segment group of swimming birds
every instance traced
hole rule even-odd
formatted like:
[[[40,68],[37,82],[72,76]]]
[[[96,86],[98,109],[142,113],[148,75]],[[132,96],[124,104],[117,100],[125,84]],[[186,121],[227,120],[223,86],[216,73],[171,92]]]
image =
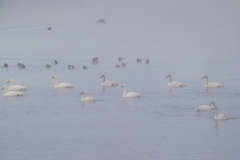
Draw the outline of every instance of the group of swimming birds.
[[[19,90],[26,90],[26,87],[18,85],[13,85],[13,80],[11,79],[7,82],[10,82],[10,86],[8,88],[5,84],[1,90],[6,89],[5,93],[2,95],[5,96],[9,97],[16,96],[23,96],[24,94],[23,92],[19,92]],[[210,102],[209,105],[202,105],[197,108],[197,111],[208,111],[214,109],[215,109],[215,114],[214,119],[219,120],[223,120],[227,118],[226,116],[222,114],[218,115],[218,109],[215,104],[214,102]],[[124,83],[121,87],[123,88],[123,93],[122,97],[127,98],[132,98],[139,97],[142,95],[141,94],[134,92],[126,92],[126,87]],[[54,87],[57,89],[58,88],[73,88],[73,86],[72,84],[64,83],[58,83],[58,77],[56,76],[51,77],[56,79]],[[222,87],[224,86],[220,84],[215,82],[208,83],[208,76],[204,76],[203,79],[204,79],[205,77],[206,81],[204,85],[205,88],[213,88]],[[186,86],[182,83],[178,82],[172,82],[172,77],[170,74],[165,77],[170,79],[169,80],[168,86],[171,87],[182,87]],[[101,84],[103,86],[118,86],[118,84],[112,81],[105,81],[105,77],[103,74],[100,78],[104,79],[103,80]],[[84,92],[82,92],[79,94],[83,96],[82,97],[81,101],[86,102],[96,101],[95,97],[85,97]],[[211,107],[211,105],[214,105],[214,107]]]

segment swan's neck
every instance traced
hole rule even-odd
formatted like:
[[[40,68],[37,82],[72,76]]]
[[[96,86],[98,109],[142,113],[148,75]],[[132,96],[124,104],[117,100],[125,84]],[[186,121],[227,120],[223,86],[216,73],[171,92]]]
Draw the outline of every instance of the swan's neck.
[[[211,107],[212,102],[210,102],[209,105]]]
[[[208,84],[208,76],[206,79],[205,86],[209,85]]]
[[[123,95],[121,96],[125,97],[126,95],[126,87],[124,87],[123,91]]]
[[[55,86],[59,85],[58,84],[58,79],[56,77],[56,81]]]
[[[85,100],[85,96],[86,95],[82,94],[82,100]]]
[[[103,79],[102,83],[105,83],[105,77],[103,77]]]
[[[173,77],[169,76],[169,84],[172,84],[172,78]]]
[[[8,92],[8,88],[6,86],[5,90],[6,89],[4,94],[7,94]]]
[[[214,119],[218,119],[218,111],[219,110],[215,109],[215,114]]]
[[[12,87],[13,86],[13,82],[12,80],[9,87]]]

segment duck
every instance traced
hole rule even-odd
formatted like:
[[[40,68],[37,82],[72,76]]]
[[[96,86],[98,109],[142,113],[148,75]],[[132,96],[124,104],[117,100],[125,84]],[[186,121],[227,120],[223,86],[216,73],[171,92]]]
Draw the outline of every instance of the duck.
[[[211,106],[211,104],[215,105],[215,102],[212,101],[208,104],[210,105],[202,105],[200,106],[195,110],[200,111],[209,111],[213,109]]]
[[[6,69],[8,66],[8,64],[5,63],[4,66]]]
[[[96,57],[91,60],[93,61],[98,61],[98,57]]]
[[[112,81],[105,81],[105,75],[103,75],[99,78],[103,78],[103,80],[101,84],[103,86],[118,86],[118,84]]]
[[[98,64],[98,58],[96,57],[92,59],[92,63],[93,65]]]
[[[117,64],[116,63],[115,68],[119,68],[120,66],[121,65]]]
[[[119,56],[118,61],[120,61],[120,62],[124,60],[124,58],[120,57]]]
[[[127,98],[131,98],[140,97],[141,95],[141,94],[134,92],[130,92],[126,93],[126,88],[125,84],[121,84],[123,85],[120,87],[124,89],[122,97]]]
[[[46,29],[51,30],[52,30],[51,26]]]
[[[54,86],[56,88],[73,88],[73,85],[66,83],[58,83],[58,77],[56,75],[51,78],[54,78],[56,79],[56,82]]]
[[[208,83],[208,76],[206,75],[201,79],[204,79],[205,77],[206,81],[204,85],[205,88],[217,88],[222,87],[224,86],[220,84],[215,82]]]
[[[93,65],[98,64],[98,61],[93,61],[92,63]]]
[[[121,64],[122,67],[125,67],[126,65],[123,61]]]
[[[96,21],[99,23],[105,23],[105,19],[101,19]]]
[[[79,94],[83,96],[82,97],[81,101],[85,102],[89,102],[97,100],[94,98],[96,97],[85,97],[84,92],[82,92]]]
[[[83,64],[83,69],[87,69],[88,68],[84,65]]]
[[[227,116],[223,114],[219,114],[218,116],[218,109],[215,104],[214,105],[213,109],[215,109],[215,114],[214,119],[217,120],[223,120],[227,119]]]
[[[18,63],[18,67],[21,68],[25,68],[25,65],[20,63]]]
[[[72,65],[68,65],[68,69],[73,69],[75,67]]]
[[[172,82],[172,78],[170,74],[165,77],[168,78],[169,76],[169,81],[168,86],[171,87],[182,87],[186,86],[182,83],[178,82]]]
[[[46,67],[47,68],[51,68],[51,65],[47,64]]]
[[[27,88],[23,86],[17,85],[13,85],[13,79],[10,79],[7,83],[11,82],[10,86],[8,88],[9,91],[13,91],[22,90],[26,90]]]
[[[24,94],[25,93],[14,91],[8,91],[8,89],[6,85],[5,85],[2,87],[2,91],[5,87],[6,90],[4,94],[2,95],[4,96],[8,96],[6,97],[11,96],[23,96]]]
[[[55,65],[59,63],[58,62],[57,60],[54,60],[54,63]]]
[[[147,58],[146,63],[147,64],[151,63],[150,62]]]
[[[138,63],[142,62],[142,60],[138,58],[137,58],[136,62]]]

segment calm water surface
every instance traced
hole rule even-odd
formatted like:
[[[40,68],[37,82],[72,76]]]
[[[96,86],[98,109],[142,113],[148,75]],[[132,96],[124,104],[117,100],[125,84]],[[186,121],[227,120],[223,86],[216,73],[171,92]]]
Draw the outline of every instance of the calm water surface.
[[[1,67],[0,86],[7,85],[7,81],[12,78],[15,84],[23,85],[27,87],[23,97],[0,97],[0,160],[22,159],[27,160],[39,160],[46,159],[73,160],[78,159],[91,160],[95,159],[110,160],[136,159],[141,160],[170,159],[205,159],[234,160],[239,158],[240,140],[239,136],[240,128],[240,110],[239,106],[240,88],[239,61],[240,41],[238,16],[240,9],[240,4],[236,2],[203,1],[199,2],[186,0],[181,3],[177,2],[154,1],[150,3],[143,1],[101,1],[75,1],[69,2],[64,0],[51,2],[45,1],[38,2],[23,0],[25,1],[2,2],[0,13],[1,22],[0,29],[0,66],[8,62],[9,68]],[[224,121],[214,121],[214,111],[204,112],[195,112],[198,106],[209,103],[214,100],[220,112],[227,115],[228,119]],[[54,90],[55,79],[51,79],[54,75],[58,76],[60,82],[66,82],[74,85],[73,89]],[[140,93],[142,97],[129,99],[122,98],[122,91],[121,84],[125,84],[128,91],[134,91]],[[224,85],[224,88],[208,89],[203,88],[205,81],[201,78],[205,75],[209,75],[209,82],[218,82]],[[187,85],[183,88],[168,88],[166,75],[172,74],[173,81],[179,81]],[[118,82],[118,87],[103,88],[99,77],[104,74],[108,80]],[[81,103],[80,91],[84,91],[86,96],[96,97],[97,101]],[[123,68],[114,68],[119,56],[123,57],[127,66]],[[99,64],[93,66],[90,60],[95,57],[99,57]],[[101,17],[107,19],[105,24],[95,23]],[[26,69],[21,69],[16,66],[20,62],[26,65]],[[69,64],[76,66],[71,70],[66,69]],[[144,62],[136,63],[136,58],[141,58]],[[51,69],[46,69],[46,64],[52,65]],[[150,60],[149,66],[145,62],[146,58]],[[83,70],[81,65],[87,65],[87,69]],[[47,31],[48,26],[52,26],[53,30]],[[54,66],[55,58],[59,63]]]

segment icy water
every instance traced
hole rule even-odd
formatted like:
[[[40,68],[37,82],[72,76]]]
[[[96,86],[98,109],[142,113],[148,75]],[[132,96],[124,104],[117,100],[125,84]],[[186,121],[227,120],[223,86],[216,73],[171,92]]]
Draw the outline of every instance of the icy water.
[[[173,159],[199,160],[203,159],[234,160],[239,158],[240,140],[240,108],[239,104],[240,90],[239,60],[240,42],[239,21],[240,3],[236,1],[131,1],[50,1],[41,1],[25,0],[21,1],[0,1],[0,63],[1,67],[0,85],[10,85],[6,82],[12,78],[15,84],[22,85],[27,87],[23,97],[0,97],[0,160],[56,160],[74,160],[78,159],[89,160],[123,160],[136,159],[140,160]],[[196,112],[196,108],[201,105],[207,104],[214,100],[220,113],[227,115],[228,119],[223,121],[214,121],[214,111],[202,112]],[[51,79],[54,75],[58,76],[59,82],[66,82],[74,85],[74,89],[54,90],[55,79]],[[203,88],[205,80],[201,77],[209,75],[209,82],[217,82],[223,84],[224,88],[208,89]],[[127,91],[134,91],[141,94],[141,98],[122,98],[122,84],[126,85]],[[172,74],[173,81],[180,81],[187,86],[182,88],[172,88],[167,87],[168,80],[165,76]],[[108,80],[118,82],[118,87],[102,88],[100,76],[104,74]],[[84,91],[86,96],[96,97],[97,101],[85,103],[81,102],[80,91]],[[127,67],[114,68],[120,56],[124,58]],[[99,57],[99,64],[92,65],[91,60],[95,57]],[[21,69],[16,66],[19,62],[26,65],[26,69]],[[106,23],[102,24],[95,21],[105,17]],[[68,64],[76,66],[71,70],[67,69]],[[137,63],[136,58],[141,58],[143,62]],[[3,67],[4,62],[9,64],[8,68]],[[45,64],[51,64],[51,68],[47,69]],[[87,65],[87,69],[83,70],[81,65]],[[46,30],[49,26],[53,27],[51,31]],[[144,63],[146,59],[150,60],[149,64]],[[55,58],[59,63],[54,66]]]

